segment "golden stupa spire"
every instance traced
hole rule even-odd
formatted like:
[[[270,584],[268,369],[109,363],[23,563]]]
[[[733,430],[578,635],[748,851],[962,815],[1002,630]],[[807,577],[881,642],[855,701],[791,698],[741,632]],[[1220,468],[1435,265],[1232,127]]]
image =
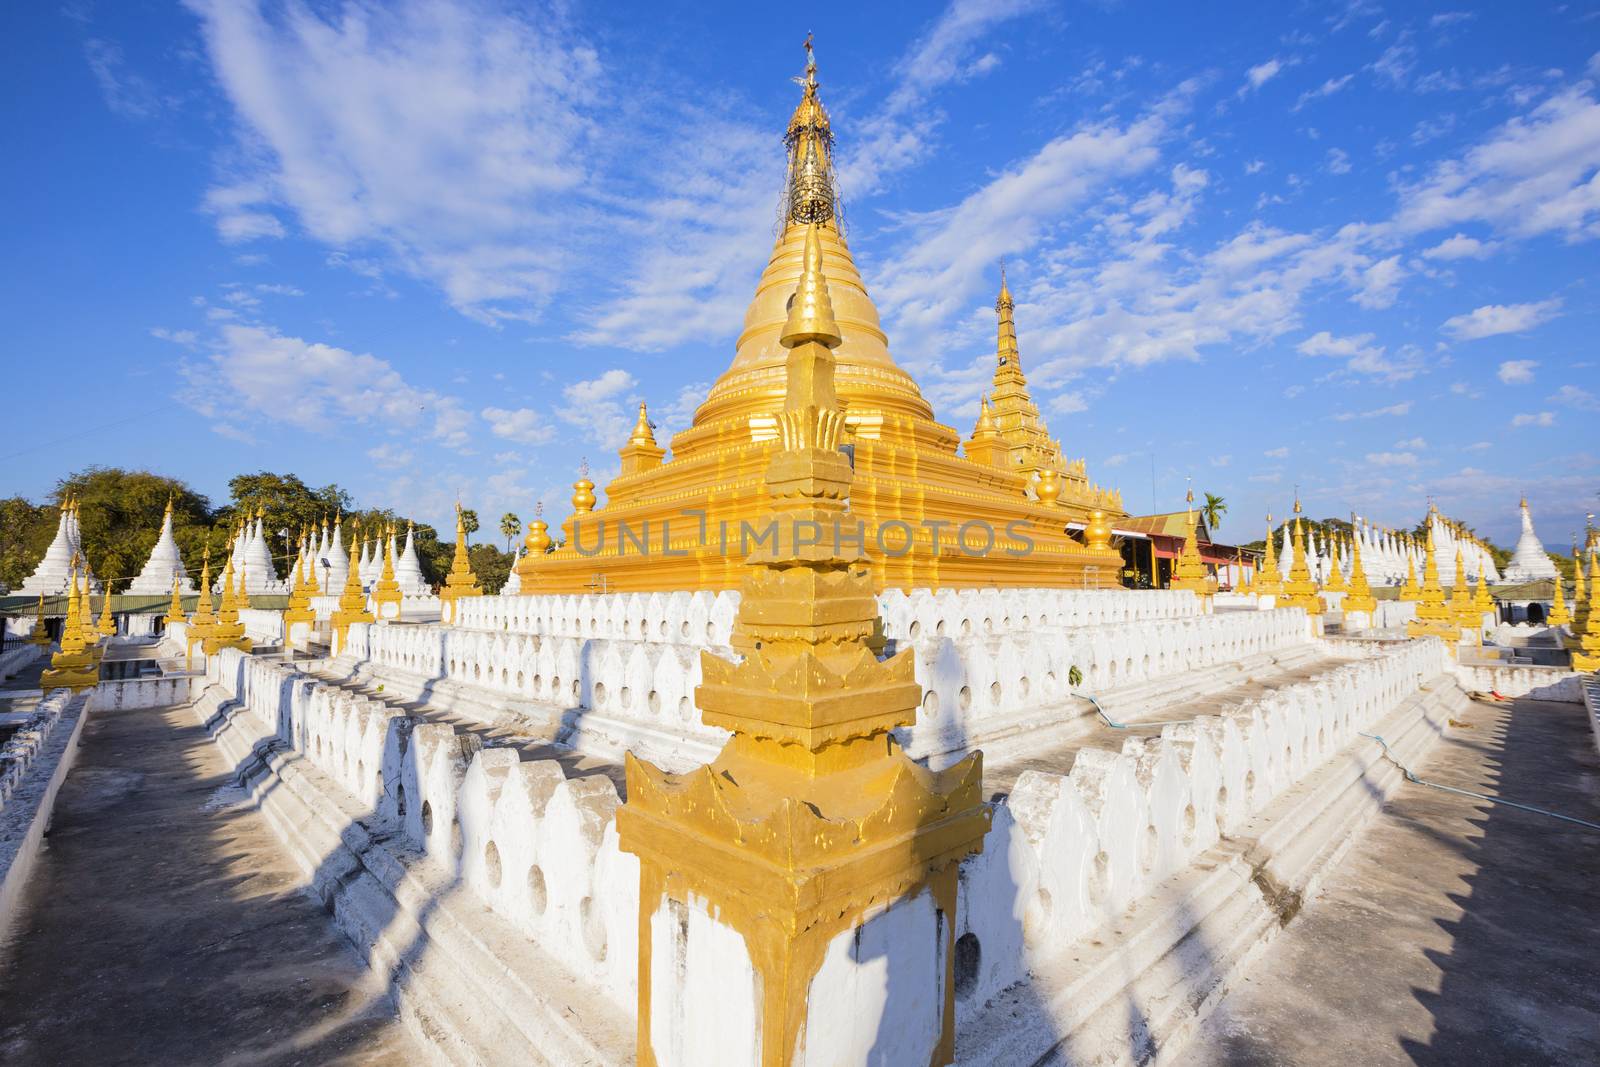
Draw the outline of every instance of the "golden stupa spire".
[[[1214,593],[1214,585],[1208,575],[1198,550],[1197,537],[1198,517],[1193,508],[1194,497],[1191,485],[1186,492],[1186,531],[1184,541],[1169,584],[1170,588],[1191,591],[1203,597]]]
[[[1370,622],[1374,621],[1371,617],[1376,610],[1376,600],[1372,595],[1369,583],[1364,571],[1361,555],[1361,538],[1353,537],[1350,543],[1352,558],[1352,567],[1347,591],[1341,606],[1346,618],[1352,613],[1366,613]]]
[[[838,448],[844,417],[837,404],[832,347],[838,344],[823,274],[810,254],[795,308],[807,291],[816,299],[784,328],[787,388],[778,428],[781,444],[770,452],[764,476],[769,513],[778,516],[776,536],[748,556],[733,641],[745,653],[738,663],[705,653],[696,700],[705,724],[729,730],[730,738],[711,764],[673,774],[626,754],[627,803],[615,815],[621,849],[640,857],[640,916],[656,914],[666,901],[707,910],[743,938],[756,971],[756,1029],[764,1064],[788,1063],[804,1035],[831,1023],[808,1013],[809,992],[830,945],[876,909],[927,891],[943,915],[955,914],[959,860],[979,848],[991,818],[983,800],[980,751],[940,772],[916,763],[901,749],[893,731],[914,722],[921,697],[909,648],[881,662],[877,654],[881,621],[863,550],[834,539],[810,540],[797,527],[832,529],[848,522],[852,467]],[[932,982],[935,1027],[917,1061],[948,1064],[953,1056],[954,985],[941,975]],[[652,1035],[675,1026],[664,990],[639,989],[640,1053],[647,1053]],[[638,971],[644,984],[671,971],[670,959],[652,960],[652,938],[642,938]],[[955,951],[952,923],[928,928],[945,960]]]
[[[117,632],[116,625],[111,609],[112,599],[112,583],[109,578],[103,585],[102,609],[97,632],[103,637],[107,638],[115,636]]]
[[[1407,623],[1406,634],[1412,637],[1435,636],[1445,641],[1453,649],[1459,639],[1460,631],[1453,618],[1438,576],[1434,522],[1426,523],[1425,553],[1422,584],[1417,597],[1416,617]],[[1435,514],[1430,506],[1430,516]]]
[[[1323,603],[1311,575],[1305,552],[1304,532],[1301,517],[1301,504],[1296,496],[1293,512],[1294,520],[1292,539],[1292,561],[1288,578],[1283,587],[1284,598],[1281,603],[1285,606],[1301,607],[1313,621],[1320,620],[1324,610]]]
[[[353,518],[346,582],[340,596],[338,607],[329,618],[334,635],[333,654],[338,656],[347,644],[349,626],[355,623],[371,623],[376,619],[367,609],[367,598],[360,575],[361,536],[359,518]],[[458,503],[458,529],[462,528],[460,520]]]
[[[240,620],[236,585],[242,586],[242,569],[239,576],[240,581],[236,583],[231,557],[225,567],[222,579],[222,598],[215,622],[209,627],[202,643],[203,652],[209,657],[224,648],[235,648],[245,652],[252,651],[253,643],[245,634],[244,624]]]
[[[806,224],[834,223],[836,230],[838,202],[832,163],[833,138],[829,116],[818,95],[817,67],[811,38],[808,34],[805,44],[806,58],[805,76],[795,79],[803,88],[803,95],[792,116],[784,137],[789,158],[785,201],[788,221]]]
[[[1588,597],[1580,614],[1581,620],[1575,618],[1572,636],[1567,642],[1572,651],[1572,668],[1576,671],[1585,673],[1600,672],[1600,551],[1589,547]]]
[[[1281,579],[1274,541],[1273,520],[1269,512],[1266,517],[1267,533],[1265,541],[1265,553],[1252,587],[1253,592],[1259,595],[1279,595],[1282,591]]]
[[[1558,572],[1553,584],[1553,592],[1552,605],[1548,618],[1549,625],[1553,627],[1562,627],[1570,624],[1572,620],[1568,610],[1563,591],[1563,580]]]
[[[38,597],[36,619],[31,633],[28,639],[29,643],[42,647],[48,647],[51,643],[45,618],[44,601],[44,596],[41,592]]]
[[[439,594],[443,610],[442,621],[448,624],[454,621],[456,602],[459,598],[483,595],[471,566],[466,543],[466,532],[462,508],[458,500],[456,507],[456,540],[451,569]],[[587,462],[584,461],[585,475],[583,481],[587,481]]]
[[[182,606],[181,595],[181,584],[180,579],[175,572],[174,576],[168,613],[163,620],[164,625],[169,627],[175,624],[184,623],[187,619]]]
[[[800,280],[791,302],[788,316],[779,343],[788,350],[814,340],[829,350],[838,346],[842,341],[835,318],[830,295],[823,273],[821,245],[816,223],[807,227]],[[832,373],[825,375],[828,406],[836,406]],[[790,359],[789,364],[789,384],[794,386],[797,361]],[[823,376],[817,376],[811,386],[821,388]],[[831,355],[825,357],[831,362]]]
[[[45,690],[68,688],[77,690],[94,686],[98,681],[98,671],[93,655],[83,639],[77,573],[75,567],[71,573],[66,613],[63,623],[59,650],[51,657],[51,666],[41,674],[41,687]]]

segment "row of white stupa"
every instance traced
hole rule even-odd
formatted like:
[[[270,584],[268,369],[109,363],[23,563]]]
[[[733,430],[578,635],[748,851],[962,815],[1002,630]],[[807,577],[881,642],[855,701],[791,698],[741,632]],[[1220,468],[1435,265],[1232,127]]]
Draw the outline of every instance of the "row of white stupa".
[[[1463,569],[1471,582],[1486,580],[1491,584],[1514,584],[1556,578],[1557,570],[1535,533],[1527,501],[1521,500],[1521,531],[1515,552],[1502,576],[1488,551],[1475,541],[1459,536],[1455,528],[1434,513],[1430,514],[1441,582],[1449,586],[1455,582],[1454,558],[1458,548],[1462,552]],[[1424,564],[1424,550],[1419,543],[1404,541],[1398,534],[1357,519],[1353,535],[1359,540],[1364,571],[1372,585],[1403,585],[1409,573],[1420,580]],[[1307,562],[1315,581],[1326,582],[1334,567],[1332,547],[1312,530],[1306,546]],[[1277,560],[1281,577],[1287,579],[1292,562],[1292,548],[1286,523]],[[1353,570],[1353,558],[1346,551],[1339,560],[1342,575],[1348,578]]]
[[[87,572],[76,507],[70,504],[61,511],[56,535],[37,568],[18,591],[29,596],[62,594],[67,592],[75,558]],[[278,578],[260,515],[240,528],[231,547],[230,558],[235,574],[243,573],[249,595],[287,594],[291,588],[290,580]],[[186,570],[173,534],[172,506],[169,502],[157,541],[144,568],[122,592],[135,595],[169,596],[176,578],[181,593],[195,593],[195,583]],[[349,561],[342,539],[342,523],[336,521],[331,528],[324,522],[320,534],[300,542],[295,571],[304,562],[316,567],[318,584],[336,596],[348,579]],[[423,577],[412,530],[408,528],[404,549],[395,556],[395,576],[403,593],[410,595],[428,594],[432,589]],[[356,562],[363,588],[371,590],[381,577],[384,550],[375,539],[365,544]],[[91,592],[100,593],[101,585],[91,572],[88,577]],[[218,568],[213,590],[220,593],[222,568]],[[388,550],[395,550],[392,535]]]
[[[355,562],[359,582],[364,590],[371,591],[381,578],[384,565],[385,550],[394,557],[394,577],[405,595],[423,595],[433,591],[423,576],[414,541],[414,530],[409,524],[403,548],[397,552],[393,532],[387,534],[387,543],[382,539],[368,539],[362,545]],[[336,520],[330,527],[326,521],[306,539],[300,542],[293,570],[298,574],[303,566],[315,568],[317,582],[323,595],[339,595],[349,578],[350,554],[343,541],[342,520]],[[279,592],[290,592],[289,580],[277,582]]]

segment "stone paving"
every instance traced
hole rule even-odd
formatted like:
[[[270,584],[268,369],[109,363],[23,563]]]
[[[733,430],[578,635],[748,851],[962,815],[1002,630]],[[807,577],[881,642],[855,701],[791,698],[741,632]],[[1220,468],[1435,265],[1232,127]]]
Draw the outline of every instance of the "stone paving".
[[[1323,890],[1246,973],[1175,1062],[1250,1067],[1408,1063],[1441,1067],[1600,1063],[1600,832],[1535,814],[1407,783],[1329,877]],[[1581,706],[1520,700],[1505,705],[1476,702],[1463,726],[1452,726],[1425,765],[1411,768],[1422,778],[1600,822],[1600,763]]]
[[[75,767],[61,790],[47,844],[9,938],[0,948],[0,1064],[387,1065],[418,1061],[381,988],[368,984],[365,968],[336,933],[320,903],[299,888],[303,880],[260,814],[231,781],[231,770],[187,707],[91,713]]]

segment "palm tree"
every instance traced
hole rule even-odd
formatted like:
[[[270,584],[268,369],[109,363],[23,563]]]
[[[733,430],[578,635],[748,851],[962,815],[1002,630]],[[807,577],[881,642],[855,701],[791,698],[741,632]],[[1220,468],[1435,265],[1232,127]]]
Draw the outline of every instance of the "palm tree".
[[[460,513],[465,534],[469,545],[471,536],[481,527],[475,509],[462,509]]]
[[[1209,529],[1215,531],[1220,525],[1221,518],[1228,510],[1227,505],[1223,497],[1207,492],[1204,496],[1204,501],[1201,511]]]
[[[514,513],[507,512],[501,518],[499,528],[501,533],[506,539],[506,551],[510,553],[512,540],[520,534],[522,528],[520,520]]]

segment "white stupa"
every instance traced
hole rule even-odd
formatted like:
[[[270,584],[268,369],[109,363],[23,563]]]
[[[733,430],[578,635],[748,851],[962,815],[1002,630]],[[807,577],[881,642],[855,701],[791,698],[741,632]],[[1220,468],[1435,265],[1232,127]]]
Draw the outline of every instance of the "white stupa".
[[[62,505],[59,515],[56,535],[32,575],[24,581],[17,593],[30,596],[63,594],[67,591],[72,569],[74,550],[71,532],[72,503],[68,501]]]
[[[341,594],[348,577],[349,569],[348,555],[343,543],[342,530],[342,517],[335,521],[331,537],[319,563],[319,582],[321,582],[324,595],[337,596]],[[323,566],[322,561],[326,561],[327,566]]]
[[[1520,503],[1521,521],[1521,532],[1512,558],[1509,562],[1502,580],[1509,585],[1557,578],[1558,573],[1553,562],[1535,533],[1527,500],[1524,496]]]
[[[519,545],[514,555],[509,576],[501,591],[502,595],[519,595],[521,591],[521,579],[517,567],[523,557],[523,547]]]
[[[175,577],[182,593],[194,593],[194,584],[187,573],[173,535],[173,501],[169,498],[158,539],[145,566],[125,591],[131,594],[161,596],[170,594]]]
[[[270,546],[265,535],[263,518],[259,512],[253,524],[247,522],[247,532],[243,555],[246,589],[250,595],[281,593],[285,591],[282,583],[277,577]]]
[[[410,595],[426,595],[432,591],[423,576],[414,542],[414,528],[408,523],[407,537],[403,550],[397,558],[395,566],[395,577],[403,593]]]

